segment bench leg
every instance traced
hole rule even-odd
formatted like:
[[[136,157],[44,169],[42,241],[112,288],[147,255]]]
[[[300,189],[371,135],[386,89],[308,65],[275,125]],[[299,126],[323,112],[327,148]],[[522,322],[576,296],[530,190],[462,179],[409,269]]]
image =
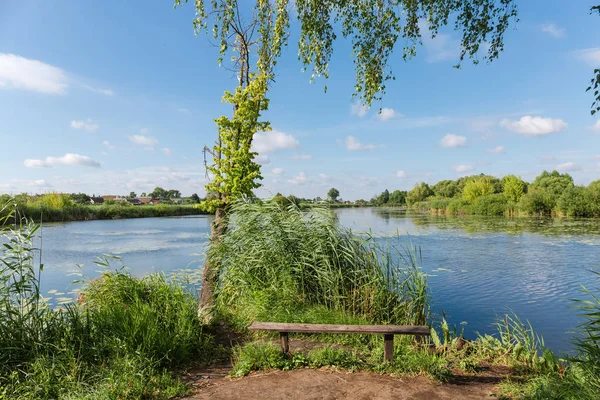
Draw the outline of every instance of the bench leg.
[[[384,361],[392,361],[393,357],[394,349],[394,335],[392,334],[385,334],[384,337]]]
[[[288,332],[280,332],[281,345],[283,353],[288,353],[289,351],[289,343]]]

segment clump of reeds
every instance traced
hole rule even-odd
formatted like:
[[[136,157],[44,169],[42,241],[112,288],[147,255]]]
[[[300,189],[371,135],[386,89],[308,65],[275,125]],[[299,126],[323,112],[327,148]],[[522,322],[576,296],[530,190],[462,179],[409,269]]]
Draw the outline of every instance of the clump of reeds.
[[[359,235],[339,226],[333,213],[326,208],[316,207],[304,212],[294,205],[283,206],[275,202],[254,202],[239,201],[231,206],[231,227],[224,237],[212,247],[208,255],[220,268],[217,296],[220,310],[243,325],[255,320],[337,323],[359,322],[381,324],[425,324],[428,316],[429,301],[425,276],[419,271],[417,250],[405,251],[376,240],[370,235]]]

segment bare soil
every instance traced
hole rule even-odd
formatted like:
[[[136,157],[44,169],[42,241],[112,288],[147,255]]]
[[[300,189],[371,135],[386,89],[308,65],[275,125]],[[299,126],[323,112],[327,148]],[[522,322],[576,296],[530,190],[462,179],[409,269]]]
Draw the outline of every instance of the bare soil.
[[[509,368],[496,366],[487,366],[480,369],[476,375],[465,374],[460,371],[454,371],[448,383],[440,383],[425,377],[398,377],[370,372],[349,372],[331,368],[257,372],[242,378],[232,378],[228,375],[232,367],[230,360],[223,363],[190,371],[182,375],[183,380],[192,386],[194,394],[183,400],[200,400],[204,399],[219,400],[231,399],[250,400],[254,399],[271,400],[289,399],[298,400],[310,399],[319,400],[341,399],[356,400],[399,400],[484,399],[495,393],[495,386],[513,372]],[[304,338],[294,338],[290,343],[290,351],[306,352],[324,344]],[[225,327],[219,327],[219,337],[224,345],[232,345],[245,342],[247,338],[240,337],[230,331]]]
[[[277,400],[282,399],[316,399],[323,400],[336,399],[363,400],[411,399],[418,400],[463,399],[467,400],[488,398],[500,378],[491,376],[473,377],[452,383],[439,383],[423,377],[400,378],[368,372],[349,372],[330,369],[303,369],[290,371],[275,371],[252,374],[243,378],[204,378],[204,384],[198,385],[196,394],[187,398],[188,400],[251,399]]]

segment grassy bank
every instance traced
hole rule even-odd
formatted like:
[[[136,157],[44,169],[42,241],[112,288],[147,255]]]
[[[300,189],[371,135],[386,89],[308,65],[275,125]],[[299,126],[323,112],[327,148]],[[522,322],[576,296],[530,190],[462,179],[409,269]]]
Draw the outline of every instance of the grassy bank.
[[[426,276],[420,272],[420,252],[412,247],[378,241],[367,235],[358,235],[341,227],[327,208],[315,208],[306,214],[293,205],[283,206],[273,202],[255,204],[240,202],[233,205],[229,231],[208,252],[219,269],[214,318],[249,341],[232,349],[233,375],[242,376],[254,370],[335,367],[351,370],[366,370],[397,375],[426,375],[443,382],[458,373],[477,374],[495,365],[510,370],[500,389],[509,398],[597,399],[600,394],[600,301],[587,292],[589,301],[577,303],[587,322],[581,329],[577,357],[562,360],[547,349],[531,327],[513,315],[499,319],[496,333],[465,342],[456,329],[430,315]],[[165,399],[182,395],[189,389],[176,376],[184,368],[212,361],[223,354],[197,315],[198,297],[185,289],[185,283],[169,281],[159,274],[136,279],[121,270],[111,271],[106,260],[99,263],[105,272],[97,279],[85,282],[78,302],[56,309],[48,308],[39,294],[39,282],[44,277],[34,248],[36,225],[28,224],[5,234],[0,270],[0,399]],[[278,338],[269,334],[250,334],[246,328],[253,321],[359,324],[430,324],[432,339],[420,343],[409,337],[396,338],[393,361],[383,363],[383,341],[380,335],[313,335],[309,338],[321,344],[309,351],[284,354],[270,342]]]
[[[195,215],[206,214],[201,209],[191,205],[164,204],[135,206],[123,203],[95,205],[87,204],[78,204],[69,199],[68,195],[53,193],[35,197],[25,196],[18,196],[9,200],[0,200],[0,204],[10,204],[0,211],[0,217],[5,217],[14,213],[34,221],[55,222],[117,219]]]
[[[195,293],[188,292],[181,283],[166,281],[163,276],[156,274],[137,280],[123,271],[110,271],[106,260],[98,264],[106,270],[100,278],[88,281],[84,285],[78,302],[54,309],[47,306],[39,292],[40,282],[43,277],[42,266],[36,263],[38,256],[34,247],[37,226],[29,223],[17,230],[4,232],[0,271],[0,399],[166,399],[185,394],[188,389],[174,374],[178,369],[212,360],[217,354],[217,349],[197,316],[198,301]]]

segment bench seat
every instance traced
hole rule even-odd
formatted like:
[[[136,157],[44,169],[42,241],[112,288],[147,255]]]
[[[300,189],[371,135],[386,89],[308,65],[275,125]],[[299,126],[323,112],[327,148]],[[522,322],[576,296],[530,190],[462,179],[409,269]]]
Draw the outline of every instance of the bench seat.
[[[430,335],[430,328],[426,326],[383,325],[347,325],[325,324],[289,323],[261,322],[253,322],[248,329],[254,331],[276,331],[280,333],[282,349],[286,354],[289,350],[289,333],[330,333],[353,334],[384,334],[384,361],[391,361],[393,357],[393,339],[395,334],[407,335],[426,336]]]

